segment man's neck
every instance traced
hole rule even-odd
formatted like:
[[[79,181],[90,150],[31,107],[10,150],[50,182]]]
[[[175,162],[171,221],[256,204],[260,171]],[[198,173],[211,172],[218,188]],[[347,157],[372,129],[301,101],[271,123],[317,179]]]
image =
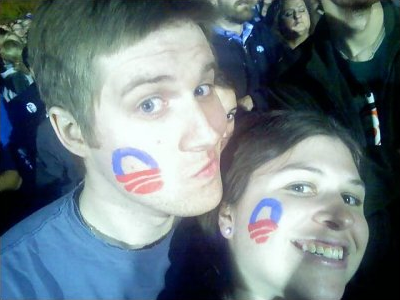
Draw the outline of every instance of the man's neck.
[[[384,18],[383,9],[381,3],[377,2],[368,8],[356,10],[345,8],[332,8],[336,10],[331,16],[329,11],[331,8],[330,6],[326,12],[327,16],[327,20],[331,29],[334,44],[339,51],[346,57],[351,60],[358,61],[367,61],[372,59],[382,40],[382,36],[384,36]],[[335,17],[335,13],[340,15],[342,19],[341,20]]]
[[[225,19],[220,19],[217,21],[217,25],[225,30],[234,32],[238,34],[239,36],[242,34],[243,30],[243,24],[233,22],[229,20]]]
[[[172,228],[175,220],[174,216],[159,212],[132,199],[128,199],[123,193],[117,190],[111,185],[101,185],[87,176],[85,180],[85,185],[79,200],[79,209],[84,221],[93,233],[93,234],[107,242],[111,241],[115,241],[132,249],[140,249],[157,241],[167,234]]]

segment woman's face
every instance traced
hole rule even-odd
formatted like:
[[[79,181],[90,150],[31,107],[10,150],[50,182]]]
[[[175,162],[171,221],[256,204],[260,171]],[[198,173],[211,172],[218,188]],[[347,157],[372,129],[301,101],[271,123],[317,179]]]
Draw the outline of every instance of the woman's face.
[[[235,121],[235,116],[237,109],[237,104],[236,97],[235,93],[233,89],[219,86],[216,86],[216,92],[226,113],[227,121],[227,125],[226,130],[223,136],[222,143],[222,149],[225,147],[233,133]]]
[[[235,205],[222,205],[219,217],[219,223],[222,235],[227,238],[239,275],[242,279],[246,290],[254,296],[263,299],[272,299],[277,296],[292,299],[340,299],[343,294],[345,286],[358,268],[364,254],[368,239],[368,226],[363,212],[365,189],[349,150],[340,140],[324,136],[314,136],[304,140],[287,152],[256,169],[250,178],[246,191]]]
[[[301,36],[309,33],[310,25],[310,16],[304,1],[302,0],[285,0],[282,7],[281,16],[285,31],[292,35],[295,34]]]

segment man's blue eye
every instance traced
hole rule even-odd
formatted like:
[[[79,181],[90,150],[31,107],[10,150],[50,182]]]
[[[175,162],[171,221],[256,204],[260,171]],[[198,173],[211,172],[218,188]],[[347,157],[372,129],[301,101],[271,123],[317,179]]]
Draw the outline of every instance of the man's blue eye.
[[[153,111],[155,106],[152,100],[148,100],[144,101],[144,102],[140,104],[140,107],[143,112],[150,113]]]
[[[194,94],[196,96],[207,96],[211,93],[211,89],[210,85],[206,84],[199,86],[195,89]]]
[[[142,112],[146,114],[156,114],[161,112],[164,106],[164,103],[162,99],[158,97],[152,97],[154,98],[149,98],[145,100],[139,104],[139,108],[141,111]]]

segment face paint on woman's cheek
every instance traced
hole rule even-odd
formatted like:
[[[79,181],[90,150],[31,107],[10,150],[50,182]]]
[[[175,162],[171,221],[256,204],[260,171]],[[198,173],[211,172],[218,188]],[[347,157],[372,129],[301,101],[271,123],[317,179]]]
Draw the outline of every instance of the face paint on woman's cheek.
[[[264,243],[268,240],[270,233],[274,231],[278,228],[278,223],[281,217],[282,213],[282,209],[281,204],[278,200],[271,198],[265,198],[260,201],[257,205],[253,211],[249,222],[248,229],[251,239],[254,239],[257,244]],[[270,208],[270,218],[258,218],[261,212],[265,208]]]
[[[164,184],[161,178],[160,170],[156,161],[147,153],[138,149],[132,148],[122,148],[114,151],[112,157],[112,164],[114,173],[118,182],[122,183],[126,191],[138,194],[149,194],[160,190]],[[134,172],[125,174],[125,173],[122,167],[122,160],[128,157],[132,157],[139,162],[144,164],[148,167]]]

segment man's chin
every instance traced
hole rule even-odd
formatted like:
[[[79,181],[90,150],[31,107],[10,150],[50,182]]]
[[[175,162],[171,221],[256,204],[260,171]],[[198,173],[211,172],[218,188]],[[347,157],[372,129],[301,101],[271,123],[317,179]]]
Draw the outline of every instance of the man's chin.
[[[336,5],[347,8],[356,9],[354,10],[365,9],[370,7],[374,4],[380,1],[378,0],[332,0]]]

